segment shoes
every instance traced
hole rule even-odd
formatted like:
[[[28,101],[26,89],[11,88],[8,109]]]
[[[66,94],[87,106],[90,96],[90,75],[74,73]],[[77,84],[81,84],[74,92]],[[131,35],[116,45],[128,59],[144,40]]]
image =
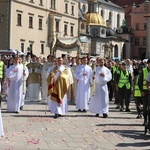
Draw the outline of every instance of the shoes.
[[[124,108],[120,108],[120,112],[123,112],[124,110]]]
[[[58,116],[59,115],[55,114],[54,119],[58,118]]]
[[[142,115],[140,114],[136,117],[137,119],[142,118]]]
[[[103,118],[107,118],[109,116],[107,114],[103,114]]]
[[[83,109],[83,112],[87,112],[87,110],[85,109]]]
[[[130,109],[128,108],[126,108],[126,112],[130,112]]]
[[[116,109],[119,109],[121,107],[118,105],[117,104]]]
[[[78,112],[81,112],[81,109],[78,109]]]
[[[62,116],[61,114],[55,114],[54,119],[55,119]]]
[[[95,117],[99,117],[99,114],[96,114]]]
[[[20,110],[23,110],[23,106],[22,107],[21,105]]]
[[[20,113],[16,111],[15,113],[18,114]]]

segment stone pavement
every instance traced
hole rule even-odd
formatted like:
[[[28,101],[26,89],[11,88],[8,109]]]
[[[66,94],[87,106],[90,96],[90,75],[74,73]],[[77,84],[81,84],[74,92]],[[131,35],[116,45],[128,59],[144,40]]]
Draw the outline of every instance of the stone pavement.
[[[144,135],[144,127],[140,125],[143,123],[143,119],[136,119],[136,115],[135,106],[133,102],[131,104],[131,112],[119,112],[119,110],[115,109],[115,105],[110,101],[110,112],[108,118],[94,117],[95,114],[79,112],[75,109],[75,105],[69,105],[69,111],[65,117],[62,117],[55,119],[52,117],[55,116],[48,111],[46,111],[46,105],[39,102],[32,102],[26,101],[24,108],[19,114],[11,113],[6,113],[6,101],[2,101],[2,115],[5,135],[0,140],[0,150],[137,150],[137,149],[141,150],[150,149],[150,135]]]

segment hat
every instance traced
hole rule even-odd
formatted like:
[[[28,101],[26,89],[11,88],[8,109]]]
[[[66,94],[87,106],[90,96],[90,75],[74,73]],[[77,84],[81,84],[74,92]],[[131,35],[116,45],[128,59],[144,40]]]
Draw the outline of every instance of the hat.
[[[122,65],[126,65],[126,63],[124,62],[122,62]]]
[[[147,63],[150,63],[150,59],[149,60],[148,58]]]

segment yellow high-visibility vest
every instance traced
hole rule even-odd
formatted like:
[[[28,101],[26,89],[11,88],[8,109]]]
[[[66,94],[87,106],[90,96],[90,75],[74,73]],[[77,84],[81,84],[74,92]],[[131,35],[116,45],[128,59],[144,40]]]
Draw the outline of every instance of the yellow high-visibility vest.
[[[125,75],[121,69],[120,76],[120,78],[118,83],[118,87],[121,88],[125,85],[127,89],[130,89],[131,86],[129,80],[129,71],[126,70],[126,71]]]
[[[3,61],[0,61],[0,79],[2,79],[4,75],[3,70],[4,65]]]
[[[143,90],[147,90],[148,89],[146,85],[146,79],[148,75],[148,70],[149,69],[145,68],[143,70]]]
[[[135,97],[141,97],[141,95],[142,97],[141,92],[138,85],[139,75],[137,75],[135,81],[134,89],[133,94]]]

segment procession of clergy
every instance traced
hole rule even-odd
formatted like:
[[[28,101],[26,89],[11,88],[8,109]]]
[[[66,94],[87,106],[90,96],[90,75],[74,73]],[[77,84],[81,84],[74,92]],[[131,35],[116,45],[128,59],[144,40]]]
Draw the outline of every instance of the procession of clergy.
[[[112,67],[119,67],[120,64],[115,63],[113,60],[109,60],[99,57],[95,59],[87,57],[83,57],[81,58],[64,55],[58,58],[54,58],[52,55],[48,55],[46,60],[44,59],[42,60],[34,55],[33,54],[32,59],[30,56],[22,57],[16,56],[12,59],[8,60],[6,65],[5,59],[2,61],[5,67],[3,69],[0,65],[0,71],[4,70],[5,78],[4,83],[2,79],[1,82],[2,88],[1,92],[6,93],[7,97],[7,112],[18,113],[23,109],[24,104],[24,100],[36,101],[40,101],[46,104],[50,112],[54,114],[54,118],[57,118],[66,114],[68,110],[68,104],[75,104],[77,111],[86,113],[88,111],[95,114],[97,118],[101,113],[103,118],[107,118],[109,111],[109,100],[110,102],[114,96],[115,98],[115,104],[119,107],[120,111],[124,111],[124,104],[126,108],[125,111],[128,112],[130,111],[129,107],[130,91],[131,87],[128,83],[131,83],[132,78],[133,68],[129,67],[129,69],[126,74],[117,73],[121,75],[116,79],[117,84],[113,82],[114,80],[114,72],[118,72]],[[129,60],[121,63],[120,70],[127,70],[126,63],[131,60],[127,59]],[[122,100],[118,100],[118,91],[118,87],[120,90]],[[2,120],[0,117],[0,126],[2,127]],[[2,129],[1,127],[0,132],[2,136]],[[126,78],[122,79],[123,75]],[[125,99],[125,104],[123,100],[123,99]]]

